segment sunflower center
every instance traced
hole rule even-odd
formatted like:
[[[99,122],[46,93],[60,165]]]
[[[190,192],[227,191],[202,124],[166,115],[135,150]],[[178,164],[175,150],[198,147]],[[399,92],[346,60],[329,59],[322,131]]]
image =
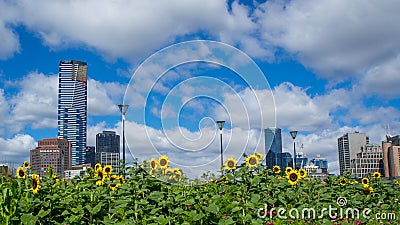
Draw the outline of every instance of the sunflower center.
[[[258,162],[257,161],[255,157],[251,157],[253,158],[250,158],[249,163],[252,165],[254,165]]]
[[[160,165],[163,166],[165,166],[167,162],[165,159],[161,159],[160,161]]]
[[[109,173],[110,172],[110,168],[107,167],[105,170],[106,173]]]
[[[234,168],[234,162],[232,161],[228,161],[228,167],[232,168],[233,166]]]
[[[38,185],[36,180],[33,180],[32,187],[34,189],[36,189]]]
[[[156,166],[155,161],[152,161],[151,163],[151,167],[154,168],[155,168],[155,164]]]
[[[290,181],[294,182],[297,181],[298,177],[299,176],[295,173],[291,173],[289,176]]]
[[[22,170],[19,171],[19,176],[22,177],[25,175],[25,172]]]

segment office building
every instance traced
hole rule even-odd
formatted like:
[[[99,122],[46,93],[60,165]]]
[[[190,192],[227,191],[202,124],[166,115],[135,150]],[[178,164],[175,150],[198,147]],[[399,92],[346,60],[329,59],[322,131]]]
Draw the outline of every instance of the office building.
[[[92,168],[93,167],[94,167],[96,163],[95,156],[95,147],[93,146],[87,146],[86,149],[86,155],[85,164],[90,164]]]
[[[361,147],[361,149],[359,153],[357,153],[356,158],[352,159],[351,158],[350,169],[352,174],[356,175],[357,178],[361,178],[368,177],[369,174],[373,174],[375,172],[379,172],[382,174],[384,174],[383,156],[382,147],[376,144],[368,144],[364,147]]]
[[[308,165],[308,159],[304,153],[302,152],[298,152],[296,158],[296,167],[297,167],[296,169],[304,168],[304,166]]]
[[[96,136],[96,163],[99,163],[103,165],[109,165],[113,166],[115,172],[119,172],[118,168],[120,164],[119,159],[120,161],[120,136],[118,135],[113,131],[103,131],[102,133],[98,133]]]
[[[326,158],[323,158],[319,155],[316,156],[316,157],[310,160],[310,164],[317,166],[318,169],[321,169],[321,172],[324,173],[328,173],[328,162]]]
[[[383,161],[384,165],[384,176],[388,178],[399,178],[400,176],[400,135],[394,136],[396,137],[387,136],[387,140],[382,142]]]
[[[293,168],[293,160],[292,155],[288,152],[285,152],[277,154],[277,159],[279,160],[277,164],[278,165],[284,170],[288,166]]]
[[[38,146],[34,149],[30,150],[30,156],[31,172],[39,175],[40,176],[44,176],[48,167],[51,166],[54,168],[54,173],[61,175],[63,175],[64,170],[70,169],[70,144],[67,140],[63,139],[55,138],[46,138],[38,141]]]
[[[273,166],[277,165],[281,166],[281,168],[285,166],[281,164],[282,160],[280,157],[281,157],[282,150],[282,146],[281,129],[279,128],[268,128],[264,130],[265,134],[265,148],[266,160],[266,164],[268,168],[272,168]]]
[[[85,163],[87,122],[87,63],[74,60],[71,61],[61,61],[59,65],[58,101],[58,138],[62,138],[68,140],[71,145],[71,165],[77,165]]]
[[[352,133],[348,133],[337,139],[338,145],[339,166],[340,168],[340,175],[344,175],[345,171],[350,171],[350,164],[351,160],[356,158],[358,152],[360,152],[361,148],[361,147],[365,147],[369,142],[369,137],[365,135],[367,134],[356,132]]]

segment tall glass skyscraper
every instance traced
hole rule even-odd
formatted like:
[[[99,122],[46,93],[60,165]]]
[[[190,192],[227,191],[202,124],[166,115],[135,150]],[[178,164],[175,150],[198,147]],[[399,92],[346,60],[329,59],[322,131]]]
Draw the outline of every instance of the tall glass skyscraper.
[[[86,136],[87,128],[87,63],[74,60],[69,61],[63,60],[65,61],[60,61],[59,68],[58,105],[58,138],[63,138],[68,140],[71,144],[71,166],[77,165],[85,163],[86,146],[87,134]]]
[[[282,158],[281,160],[282,154],[282,146],[281,129],[279,128],[268,128],[264,130],[265,134],[265,142],[266,160],[266,164],[268,168],[272,168],[273,166],[278,165],[284,168],[282,164],[281,166]]]

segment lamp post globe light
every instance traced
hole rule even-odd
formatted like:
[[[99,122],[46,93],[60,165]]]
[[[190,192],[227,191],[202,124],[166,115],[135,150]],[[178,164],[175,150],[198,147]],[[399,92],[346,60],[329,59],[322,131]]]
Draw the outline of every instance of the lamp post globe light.
[[[223,176],[223,154],[222,139],[222,131],[225,121],[220,120],[218,121],[217,122],[220,132],[220,150],[221,166],[221,172]]]
[[[125,156],[125,116],[129,106],[128,104],[119,104],[118,106],[122,115],[122,119],[123,133],[123,138],[122,136],[123,140],[123,165],[124,167],[126,163]],[[123,174],[125,174],[125,171],[123,171]]]
[[[295,140],[297,133],[297,131],[290,131],[290,134],[293,140],[293,145],[294,151],[293,154],[294,152],[293,160],[293,164],[295,170],[296,168],[296,151],[295,144]]]

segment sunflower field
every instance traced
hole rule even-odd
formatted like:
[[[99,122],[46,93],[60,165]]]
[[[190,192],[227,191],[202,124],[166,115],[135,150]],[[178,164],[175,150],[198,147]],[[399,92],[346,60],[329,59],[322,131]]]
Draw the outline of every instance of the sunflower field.
[[[239,164],[234,158],[228,158],[225,163],[222,177],[206,174],[200,179],[189,182],[179,168],[170,168],[168,156],[162,156],[158,159],[151,158],[148,162],[138,163],[121,169],[125,174],[115,174],[111,166],[98,164],[93,168],[87,170],[85,175],[73,180],[62,179],[49,168],[45,176],[41,177],[29,171],[29,163],[25,163],[18,169],[16,178],[0,177],[0,224],[210,224],[265,224],[269,225],[294,224],[400,224],[400,188],[398,180],[384,180],[378,172],[359,180],[355,179],[350,173],[343,176],[330,176],[322,180],[308,178],[306,171],[302,169],[280,168],[265,169],[260,163],[262,155],[257,153],[246,157],[245,161]]]

